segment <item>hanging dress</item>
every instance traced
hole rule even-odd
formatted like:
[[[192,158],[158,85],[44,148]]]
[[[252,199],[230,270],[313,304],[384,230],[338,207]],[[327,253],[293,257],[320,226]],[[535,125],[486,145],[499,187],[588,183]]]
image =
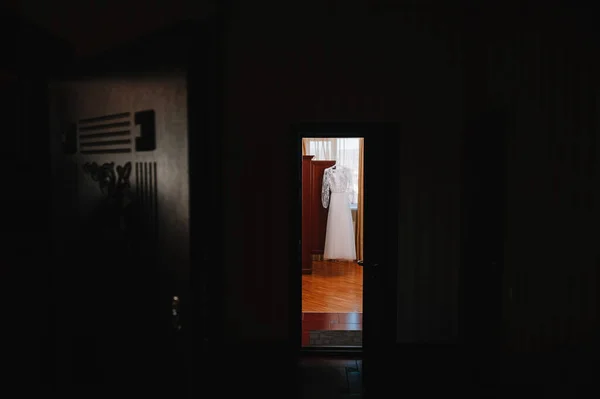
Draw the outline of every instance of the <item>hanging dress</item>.
[[[323,178],[322,191],[322,204],[324,208],[329,208],[326,230],[324,253],[324,259],[348,260],[352,261],[356,259],[356,254],[354,229],[350,204],[353,192],[352,187],[352,173],[351,169],[337,165],[332,167],[325,169]]]

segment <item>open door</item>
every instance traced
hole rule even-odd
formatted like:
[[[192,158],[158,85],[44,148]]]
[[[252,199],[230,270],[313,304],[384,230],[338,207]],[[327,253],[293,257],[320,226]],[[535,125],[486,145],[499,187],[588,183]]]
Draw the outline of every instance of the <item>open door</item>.
[[[55,258],[55,293],[60,302],[57,318],[57,381],[68,391],[70,387],[82,384],[108,388],[113,387],[156,390],[160,384],[169,385],[171,394],[186,383],[189,369],[182,348],[191,348],[185,333],[191,326],[190,263],[187,85],[185,71],[121,76],[117,74],[58,81],[50,84],[50,113],[53,187],[52,242]],[[178,385],[171,385],[175,377]]]
[[[398,260],[398,209],[399,165],[397,160],[399,151],[399,128],[396,124],[376,123],[302,123],[293,127],[297,134],[296,149],[296,159],[300,160],[302,138],[318,137],[337,138],[362,137],[364,144],[364,181],[364,221],[363,232],[364,258],[357,261],[363,268],[363,306],[362,327],[363,385],[366,392],[373,392],[379,384],[377,378],[385,368],[387,359],[384,355],[396,346],[396,292]],[[301,281],[301,259],[297,258],[294,291],[300,297],[298,286]],[[296,337],[301,330],[298,325],[294,325]],[[298,162],[298,176],[301,176],[300,162]],[[301,314],[301,305],[296,308]],[[296,228],[298,236],[301,229]]]
[[[388,366],[389,358],[384,354],[390,354],[396,346],[398,244],[399,176],[398,155],[400,151],[399,136],[400,132],[397,125],[373,125],[364,135],[364,183],[365,189],[364,212],[364,257],[363,261],[364,273],[363,306],[364,310],[363,321],[363,337],[364,359],[363,382],[365,394],[372,395],[383,385],[377,378],[386,376],[383,372]]]

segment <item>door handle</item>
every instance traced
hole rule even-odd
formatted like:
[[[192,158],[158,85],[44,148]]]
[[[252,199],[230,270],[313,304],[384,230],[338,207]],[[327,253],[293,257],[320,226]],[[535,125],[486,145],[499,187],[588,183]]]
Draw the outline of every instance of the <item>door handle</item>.
[[[362,260],[358,260],[357,263],[359,266],[364,267],[366,267],[365,266],[370,268],[378,266],[378,264],[376,263],[372,263],[366,262]]]
[[[180,314],[179,310],[180,306],[180,300],[178,296],[174,296],[172,299],[171,311],[172,319],[172,324],[173,328],[177,331],[181,330],[180,318]]]

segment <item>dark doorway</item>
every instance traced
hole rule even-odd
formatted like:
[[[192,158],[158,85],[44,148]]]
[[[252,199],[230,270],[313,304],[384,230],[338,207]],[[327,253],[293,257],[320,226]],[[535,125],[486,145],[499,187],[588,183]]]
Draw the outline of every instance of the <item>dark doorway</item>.
[[[396,334],[398,245],[398,205],[399,169],[398,158],[400,129],[396,124],[380,123],[304,123],[293,126],[295,142],[293,154],[296,167],[297,190],[295,194],[297,199],[296,223],[293,234],[294,241],[302,246],[302,138],[363,138],[364,145],[364,257],[356,261],[363,269],[362,355],[364,356],[364,367],[365,389],[376,386],[377,364],[376,358],[387,348],[388,350],[396,344]],[[292,334],[296,339],[298,349],[302,347],[301,326],[302,310],[301,299],[302,261],[300,247],[294,256],[291,286],[291,311],[299,316],[296,320],[292,319]],[[329,347],[328,350],[335,351],[341,348]]]
[[[364,210],[363,162],[364,141],[362,137],[341,138],[329,137],[302,137],[302,347],[333,347],[362,348],[363,284],[363,267],[357,263],[363,258]]]

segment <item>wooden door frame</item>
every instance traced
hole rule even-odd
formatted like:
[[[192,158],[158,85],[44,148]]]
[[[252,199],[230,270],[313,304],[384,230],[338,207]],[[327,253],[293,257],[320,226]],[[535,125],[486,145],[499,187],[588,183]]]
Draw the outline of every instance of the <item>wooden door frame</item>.
[[[301,250],[302,202],[302,138],[319,137],[344,138],[360,138],[370,139],[377,137],[390,142],[390,145],[399,148],[400,124],[392,122],[359,122],[327,121],[325,122],[301,122],[292,124],[290,158],[294,161],[293,175],[289,178],[297,183],[291,186],[293,191],[290,198],[295,198],[290,235],[290,269],[288,287],[289,296],[288,300],[290,313],[289,324],[289,334],[292,353],[301,354],[327,353],[329,355],[362,355],[363,349],[319,348],[302,347],[301,338],[302,318],[294,316],[302,313],[302,254]],[[397,315],[397,266],[386,269],[386,275],[393,283],[386,286],[386,296],[395,299],[390,305],[393,310],[393,314]],[[387,337],[391,337],[382,344],[392,350],[396,345],[396,339],[397,317],[391,318]],[[399,180],[398,184],[391,188],[394,192],[395,197],[399,198]],[[396,246],[396,253],[398,253],[397,240],[395,240]]]

